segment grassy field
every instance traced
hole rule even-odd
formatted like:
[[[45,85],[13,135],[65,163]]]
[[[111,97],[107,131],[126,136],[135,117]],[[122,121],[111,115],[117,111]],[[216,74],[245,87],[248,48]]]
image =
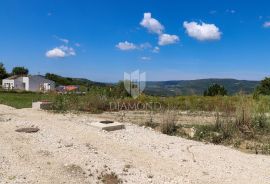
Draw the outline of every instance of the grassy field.
[[[24,92],[2,92],[4,91],[0,92],[0,104],[8,105],[9,106],[20,109],[21,108],[29,108],[32,106],[32,102],[34,101],[45,100],[52,100],[53,98],[53,96],[49,94],[36,93]]]
[[[77,111],[87,111],[91,112],[100,111],[106,111],[113,110],[110,107],[110,103],[117,103],[125,107],[140,103],[158,103],[162,110],[170,110],[168,109],[176,110],[189,111],[226,112],[235,112],[239,106],[239,104],[247,103],[252,104],[252,108],[260,109],[266,112],[270,112],[270,97],[266,96],[261,96],[255,99],[250,95],[219,96],[210,97],[200,96],[188,96],[166,97],[157,97],[142,95],[139,98],[135,99],[129,97],[123,98],[116,98],[98,94],[96,93],[89,93],[85,95],[81,96],[77,95],[60,95],[53,93],[49,93],[45,94],[41,93],[21,92],[10,92],[0,91],[0,103],[11,106],[17,108],[27,108],[31,107],[31,103],[34,101],[44,100],[53,101],[55,110],[70,111],[68,110]],[[122,108],[118,108],[118,110],[126,110]]]

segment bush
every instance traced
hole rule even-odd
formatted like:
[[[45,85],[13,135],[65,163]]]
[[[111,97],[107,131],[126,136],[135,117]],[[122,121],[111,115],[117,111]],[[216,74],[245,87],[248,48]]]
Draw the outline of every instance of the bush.
[[[217,95],[223,96],[227,95],[227,90],[224,88],[225,87],[217,84],[212,84],[214,85],[209,86],[207,90],[205,91],[204,92],[204,96],[219,96]]]
[[[267,122],[267,118],[265,114],[266,113],[256,113],[254,117],[253,116],[252,124],[253,128],[258,129],[256,130],[261,129],[268,129],[269,127],[269,123]]]
[[[154,129],[159,126],[159,124],[152,121],[147,121],[143,123],[143,126],[152,128],[153,129]]]
[[[52,109],[58,111],[67,111],[68,109],[67,105],[68,103],[67,99],[65,95],[57,95],[54,100],[52,105]]]
[[[220,137],[221,139],[220,143],[225,140],[230,139],[234,136],[236,129],[236,128],[235,124],[230,115],[231,114],[226,114],[226,115],[220,118],[217,114],[215,126],[215,131],[219,133],[221,135],[217,137]]]
[[[80,106],[80,110],[95,113],[100,113],[108,109],[109,109],[109,103],[106,102],[108,101],[106,97],[101,95],[90,94],[83,97],[82,102]]]
[[[211,137],[212,133],[216,131],[215,126],[213,125],[196,125],[194,126],[196,130],[194,137],[195,140],[199,140],[200,141],[205,140],[211,142]]]
[[[178,126],[177,128],[176,119],[176,114],[173,112],[168,112],[163,115],[163,121],[160,126],[161,132],[164,134],[171,135],[175,135],[177,132]]]

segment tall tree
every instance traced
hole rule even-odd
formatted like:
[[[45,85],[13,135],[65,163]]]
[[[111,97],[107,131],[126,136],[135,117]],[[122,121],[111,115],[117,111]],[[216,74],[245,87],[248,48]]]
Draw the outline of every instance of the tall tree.
[[[0,81],[3,81],[1,80],[5,78],[8,77],[8,73],[7,73],[3,63],[0,63]]]
[[[227,95],[227,90],[224,88],[225,87],[218,84],[214,84],[210,86],[209,86],[207,90],[205,91],[204,92],[204,96],[219,96],[217,95],[223,96]]]
[[[266,77],[265,79],[261,81],[258,87],[256,88],[255,93],[256,94],[266,95],[270,95],[270,77]]]
[[[23,76],[24,75],[28,75],[29,71],[27,68],[23,67],[14,67],[12,71],[12,74],[15,75]]]

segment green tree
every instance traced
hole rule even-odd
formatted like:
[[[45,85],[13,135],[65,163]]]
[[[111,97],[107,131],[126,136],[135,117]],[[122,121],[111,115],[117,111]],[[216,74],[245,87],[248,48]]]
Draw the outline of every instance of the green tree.
[[[3,78],[4,79],[8,77],[8,73],[7,73],[3,63],[0,63],[0,80],[1,82]]]
[[[225,87],[218,84],[214,84],[210,86],[209,86],[207,90],[204,91],[204,96],[218,96],[218,95],[222,96],[227,95],[227,90],[224,88]]]
[[[124,81],[119,81],[112,89],[112,96],[117,97],[123,98],[125,97],[129,97],[130,95],[126,90],[124,85]]]
[[[258,87],[256,88],[255,93],[255,94],[260,95],[258,94],[265,95],[270,95],[270,78],[268,77],[265,78],[265,79],[261,81]]]
[[[27,68],[23,67],[14,67],[12,71],[13,76],[14,75],[18,75],[23,76],[24,75],[28,75],[29,71]]]

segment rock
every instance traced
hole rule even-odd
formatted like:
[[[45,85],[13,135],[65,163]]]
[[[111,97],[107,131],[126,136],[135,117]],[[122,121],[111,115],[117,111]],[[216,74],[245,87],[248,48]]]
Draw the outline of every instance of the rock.
[[[73,145],[73,143],[69,143],[65,144],[65,147],[72,147]]]
[[[182,129],[186,135],[187,135],[191,138],[193,138],[196,132],[196,130],[193,126],[192,128],[182,128]]]
[[[32,127],[28,128],[20,128],[16,130],[16,132],[20,132],[29,133],[35,133],[39,131],[41,129],[37,128]]]

